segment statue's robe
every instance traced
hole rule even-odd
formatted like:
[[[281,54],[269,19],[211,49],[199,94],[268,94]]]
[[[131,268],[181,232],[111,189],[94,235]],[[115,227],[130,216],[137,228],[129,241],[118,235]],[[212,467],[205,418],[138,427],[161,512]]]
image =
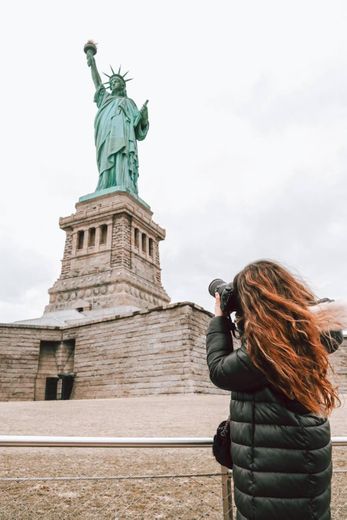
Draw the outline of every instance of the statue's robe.
[[[98,110],[95,120],[95,138],[97,161],[99,173],[99,180],[96,191],[114,186],[137,194],[138,163],[137,140],[142,140],[146,137],[149,127],[148,123],[144,127],[141,123],[141,114],[133,100],[126,97],[119,97],[107,92],[104,86],[100,85],[95,94],[95,100]]]

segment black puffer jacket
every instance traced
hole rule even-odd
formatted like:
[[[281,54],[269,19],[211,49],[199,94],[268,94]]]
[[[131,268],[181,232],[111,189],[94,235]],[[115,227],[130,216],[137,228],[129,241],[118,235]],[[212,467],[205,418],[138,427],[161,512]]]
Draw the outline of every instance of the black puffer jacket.
[[[211,320],[207,336],[207,359],[212,382],[218,387],[232,391],[232,400],[230,409],[235,503],[237,507],[237,520],[330,520],[331,451],[330,428],[328,420],[309,413],[296,401],[292,401],[270,388],[265,377],[252,363],[244,346],[233,352],[232,341],[226,319],[222,317],[216,317]],[[334,351],[343,338],[338,332],[334,337],[333,344],[327,343],[329,350]]]

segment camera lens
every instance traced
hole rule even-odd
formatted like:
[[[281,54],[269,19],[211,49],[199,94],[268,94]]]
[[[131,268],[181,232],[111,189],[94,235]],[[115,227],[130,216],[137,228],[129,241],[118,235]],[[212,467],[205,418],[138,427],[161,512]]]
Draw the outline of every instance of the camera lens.
[[[226,283],[224,280],[220,279],[213,279],[209,285],[208,290],[210,295],[214,297],[216,292],[220,292],[220,290],[218,291],[218,287],[220,289],[227,284]]]

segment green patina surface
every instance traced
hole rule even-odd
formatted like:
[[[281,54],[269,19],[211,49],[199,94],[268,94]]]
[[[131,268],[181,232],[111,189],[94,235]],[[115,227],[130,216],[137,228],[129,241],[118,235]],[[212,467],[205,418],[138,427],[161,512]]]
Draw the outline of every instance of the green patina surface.
[[[79,202],[87,201],[88,200],[112,193],[117,192],[123,192],[130,193],[132,197],[133,197],[139,202],[147,208],[150,209],[150,206],[142,199],[136,194],[117,186],[113,186],[108,188],[102,189],[89,194],[84,195],[79,198]]]
[[[96,89],[94,100],[98,108],[95,120],[95,135],[96,155],[99,174],[99,179],[94,196],[98,195],[108,189],[114,187],[118,187],[120,191],[126,191],[138,195],[138,158],[137,141],[145,139],[149,128],[147,100],[139,111],[133,100],[127,97],[126,86],[126,74],[121,74],[120,68],[116,74],[111,67],[112,74],[108,76],[109,81],[103,84],[95,63],[96,45],[90,41],[84,47],[88,65],[91,69],[92,78]],[[80,198],[86,201],[85,197],[92,198],[90,194]]]

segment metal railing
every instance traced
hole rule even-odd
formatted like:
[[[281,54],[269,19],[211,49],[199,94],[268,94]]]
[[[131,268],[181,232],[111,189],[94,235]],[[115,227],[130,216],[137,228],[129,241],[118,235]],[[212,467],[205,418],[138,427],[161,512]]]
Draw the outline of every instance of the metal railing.
[[[0,435],[0,447],[60,447],[83,448],[193,448],[212,447],[213,439],[209,437],[198,438],[176,437],[154,437],[150,438],[146,437],[88,437],[66,436],[32,436],[10,435]],[[347,446],[347,436],[336,436],[332,438],[332,446]]]
[[[155,438],[146,438],[142,437],[134,438],[104,437],[44,436],[0,435],[0,447],[25,448],[211,448],[213,440],[209,437],[201,438],[188,438],[184,437],[166,438],[161,437]],[[221,476],[222,496],[223,520],[233,520],[232,489],[232,471],[222,466],[220,473],[183,474],[181,475],[160,475],[150,476],[146,475],[133,477],[101,477],[104,480],[156,479],[179,478],[210,477]],[[0,482],[43,481],[56,480],[80,480],[80,477],[1,477]],[[332,445],[335,447],[347,446],[347,436],[340,436],[338,437],[332,437]],[[100,480],[100,477],[83,477],[83,480]],[[113,518],[118,518],[117,515]]]
[[[183,437],[167,438],[157,437],[159,438],[133,437],[129,438],[105,437],[49,436],[22,436],[0,435],[0,447],[61,447],[84,448],[178,448],[212,447],[212,439],[208,437],[204,438],[189,438]]]

